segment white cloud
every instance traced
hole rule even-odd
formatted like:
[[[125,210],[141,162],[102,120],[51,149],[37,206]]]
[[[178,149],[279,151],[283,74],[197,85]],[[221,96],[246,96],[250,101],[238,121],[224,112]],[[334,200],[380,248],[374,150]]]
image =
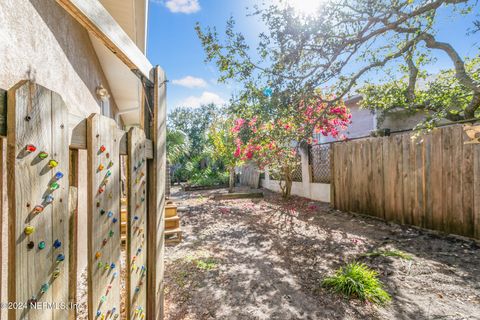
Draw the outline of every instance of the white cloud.
[[[190,96],[188,97],[180,103],[180,106],[187,107],[191,107],[195,108],[200,106],[202,105],[206,105],[212,103],[216,104],[217,105],[221,105],[225,104],[225,100],[221,98],[218,94],[206,91],[205,91],[199,96]]]
[[[200,5],[198,0],[151,0],[156,3],[161,3],[165,5],[171,12],[176,13],[182,13],[189,14],[197,12],[201,9]]]
[[[171,81],[173,84],[183,86],[189,88],[205,88],[207,85],[206,81],[201,78],[198,78],[190,76],[186,76],[186,77],[176,80]]]

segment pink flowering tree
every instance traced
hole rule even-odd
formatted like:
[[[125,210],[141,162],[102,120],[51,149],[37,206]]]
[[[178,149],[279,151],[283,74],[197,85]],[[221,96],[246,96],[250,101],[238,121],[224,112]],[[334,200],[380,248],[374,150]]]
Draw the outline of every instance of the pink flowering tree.
[[[290,111],[288,115],[284,115],[275,119],[260,119],[254,116],[248,119],[242,118],[235,119],[232,131],[234,135],[235,149],[234,156],[243,161],[254,161],[262,169],[267,168],[268,172],[280,176],[279,182],[283,197],[288,198],[291,193],[293,171],[299,164],[298,150],[301,144],[310,144],[318,142],[312,138],[314,133],[319,133],[339,139],[345,139],[342,133],[351,122],[351,115],[341,100],[334,104],[323,102],[323,99],[312,99],[310,103],[302,102]]]

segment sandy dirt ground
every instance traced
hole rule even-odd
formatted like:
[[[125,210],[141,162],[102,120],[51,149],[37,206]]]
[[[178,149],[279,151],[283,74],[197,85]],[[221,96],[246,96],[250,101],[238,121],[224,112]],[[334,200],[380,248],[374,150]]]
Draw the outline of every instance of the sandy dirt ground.
[[[265,192],[265,199],[225,200],[220,201],[209,198],[216,191],[184,192],[176,190],[172,196],[174,200],[183,210],[179,213],[185,237],[181,244],[166,247],[165,256],[166,320],[187,319],[197,320],[208,319],[396,319],[480,319],[480,248],[477,243],[444,236],[333,210],[326,204],[296,197],[285,203],[277,194]],[[322,287],[322,280],[349,261],[360,261],[377,270],[385,288],[393,298],[389,306],[381,307],[355,300],[349,300]],[[369,256],[364,254],[381,250],[400,250],[411,258]]]

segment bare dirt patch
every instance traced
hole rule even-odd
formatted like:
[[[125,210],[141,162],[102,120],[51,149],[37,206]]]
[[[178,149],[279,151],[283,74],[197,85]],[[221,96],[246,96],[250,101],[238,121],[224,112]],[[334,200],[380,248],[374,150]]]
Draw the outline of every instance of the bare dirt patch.
[[[265,199],[209,200],[212,191],[192,192],[177,192],[173,194],[177,204],[187,209],[180,214],[184,238],[181,244],[167,248],[165,253],[166,319],[172,320],[181,319],[359,319],[480,319],[480,248],[476,243],[435,235],[425,231],[387,223],[330,209],[327,204],[296,197],[285,203],[277,194],[265,191]],[[349,300],[322,287],[322,280],[349,261],[361,261],[377,271],[384,286],[393,299],[387,307],[380,307],[353,299]],[[386,252],[400,252],[403,256],[378,254]]]

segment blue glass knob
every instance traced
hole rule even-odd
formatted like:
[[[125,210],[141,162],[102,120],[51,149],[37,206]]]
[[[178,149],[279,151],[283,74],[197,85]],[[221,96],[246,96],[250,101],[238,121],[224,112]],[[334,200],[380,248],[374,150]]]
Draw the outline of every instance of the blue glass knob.
[[[110,212],[109,210],[108,215],[109,218],[113,216],[113,212],[111,210]]]
[[[57,249],[58,248],[60,248],[62,243],[58,240],[58,239],[54,241],[53,246],[53,247]]]
[[[54,197],[51,195],[47,195],[45,198],[45,202],[48,203],[50,203],[54,201]]]
[[[113,218],[112,221],[114,223],[115,223],[119,220],[117,218]]]
[[[41,287],[41,292],[44,293],[49,289],[49,285],[48,283],[44,283]]]
[[[63,254],[59,254],[57,257],[57,262],[60,262],[65,260],[65,256]]]
[[[64,174],[61,172],[57,172],[55,175],[55,179],[57,180],[61,180],[59,179],[63,178]]]

